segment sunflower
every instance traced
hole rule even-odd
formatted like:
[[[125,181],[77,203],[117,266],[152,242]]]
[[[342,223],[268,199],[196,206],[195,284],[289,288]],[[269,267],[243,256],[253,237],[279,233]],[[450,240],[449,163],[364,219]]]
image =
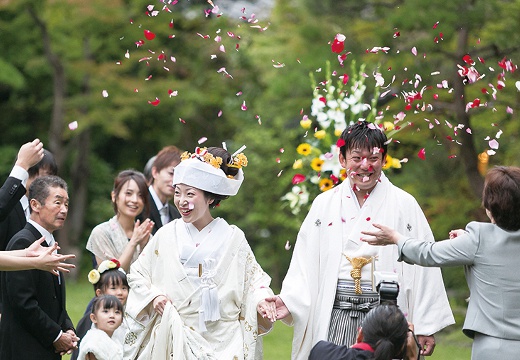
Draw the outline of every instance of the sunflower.
[[[328,178],[324,178],[319,181],[319,187],[322,192],[324,192],[330,189],[334,186],[334,184],[332,180]]]
[[[324,160],[323,160],[319,158],[314,158],[311,162],[311,164],[310,165],[313,170],[317,172],[320,172],[323,164],[324,164]]]
[[[302,143],[296,149],[299,154],[302,155],[306,156],[310,154],[312,149],[311,145],[306,143]]]

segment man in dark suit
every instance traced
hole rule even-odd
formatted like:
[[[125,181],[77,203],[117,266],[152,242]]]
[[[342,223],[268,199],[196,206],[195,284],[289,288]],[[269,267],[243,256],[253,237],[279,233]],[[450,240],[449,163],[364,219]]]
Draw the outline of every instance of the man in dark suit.
[[[0,359],[5,360],[31,359],[46,360],[59,360],[63,354],[72,352],[78,342],[72,322],[66,311],[64,278],[60,272],[55,276],[49,272],[38,270],[2,272],[4,306],[0,328]],[[52,246],[54,242],[52,232],[63,227],[68,213],[68,202],[67,185],[62,179],[56,176],[42,176],[33,181],[29,189],[31,215],[25,227],[12,238],[7,246],[8,250],[25,249],[44,235],[46,241],[42,245]]]
[[[38,138],[21,146],[15,164],[8,178],[0,189],[0,221],[4,220],[22,197],[26,191],[24,184],[27,180],[28,176],[27,172],[29,168],[37,164],[44,156],[43,144]],[[0,250],[5,250],[5,245],[2,249]]]
[[[180,215],[175,207],[168,202],[174,197],[173,178],[173,168],[182,161],[180,158],[181,152],[176,146],[166,146],[157,154],[151,170],[152,178],[152,182],[149,188],[149,197],[150,211],[149,218],[154,222],[153,235],[161,227],[172,220],[180,217]],[[138,218],[142,221],[142,217]]]
[[[6,250],[7,245],[11,238],[24,227],[29,216],[29,202],[26,191],[34,180],[40,176],[47,175],[57,175],[57,166],[53,154],[44,148],[40,141],[36,140],[31,143],[39,142],[30,148],[34,147],[39,159],[38,161],[34,160],[30,161],[25,160],[20,163],[19,159],[28,158],[28,155],[21,154],[22,148],[20,150],[17,161],[12,173],[16,170],[20,175],[11,176],[8,180],[17,188],[12,192],[16,192],[17,201],[9,200],[13,204],[10,211],[0,223],[0,251]],[[2,310],[2,305],[3,299],[0,297],[0,313]],[[4,287],[0,276],[0,289]],[[15,179],[16,176],[22,180]]]

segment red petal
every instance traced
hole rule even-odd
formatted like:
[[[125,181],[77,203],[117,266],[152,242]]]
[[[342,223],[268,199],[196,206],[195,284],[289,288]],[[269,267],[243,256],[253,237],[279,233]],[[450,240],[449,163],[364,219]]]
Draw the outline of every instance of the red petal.
[[[160,100],[161,99],[157,98],[156,99],[152,101],[148,101],[148,103],[154,106],[158,106],[160,102]]]
[[[463,56],[463,61],[468,64],[470,65],[474,65],[474,61],[471,58],[469,54],[467,54]]]
[[[345,140],[341,138],[340,137],[337,141],[336,146],[339,148],[345,146]]]
[[[145,29],[144,31],[144,35],[146,39],[151,41],[152,40],[154,39],[156,35],[152,32],[150,31]]]
[[[332,52],[340,54],[344,49],[344,42],[341,42],[335,39],[334,40],[331,46],[331,48]]]
[[[420,150],[419,151],[417,155],[421,160],[425,160],[425,148],[423,148]]]

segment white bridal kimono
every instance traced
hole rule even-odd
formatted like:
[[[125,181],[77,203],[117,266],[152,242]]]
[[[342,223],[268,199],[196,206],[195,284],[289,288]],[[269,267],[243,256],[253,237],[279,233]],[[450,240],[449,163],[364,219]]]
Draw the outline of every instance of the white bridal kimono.
[[[174,220],[159,230],[132,266],[128,278],[130,289],[126,310],[128,317],[135,320],[125,340],[125,359],[177,359],[188,359],[249,360],[262,358],[262,344],[259,336],[268,332],[272,326],[271,322],[257,314],[257,303],[273,293],[269,287],[271,279],[258,264],[243,232],[235,226],[230,226],[223,219],[217,218],[199,233],[193,225],[184,223],[182,219]],[[172,301],[172,306],[167,306],[162,317],[155,313],[152,306],[153,300],[162,294]]]
[[[292,359],[307,359],[311,349],[318,341],[327,339],[331,313],[335,297],[342,258],[346,248],[349,256],[359,256],[376,254],[378,258],[375,265],[375,270],[396,273],[399,278],[400,289],[398,299],[398,305],[410,321],[414,323],[416,335],[431,335],[454,322],[439,268],[427,268],[398,262],[398,246],[387,246],[373,247],[361,241],[361,231],[367,230],[374,231],[373,223],[379,223],[393,228],[409,237],[434,241],[430,228],[422,211],[414,198],[409,194],[395,186],[382,174],[379,182],[361,208],[356,198],[351,193],[349,181],[344,181],[341,185],[318,196],[313,203],[309,212],[300,229],[288,272],[283,282],[280,296],[292,315],[283,321],[295,327],[292,348]],[[369,266],[364,266],[361,280],[370,281]]]

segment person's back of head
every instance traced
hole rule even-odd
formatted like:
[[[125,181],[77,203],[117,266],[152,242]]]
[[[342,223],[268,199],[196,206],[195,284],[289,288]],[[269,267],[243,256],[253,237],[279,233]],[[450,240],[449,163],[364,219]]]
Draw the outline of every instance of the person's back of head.
[[[510,231],[516,231],[520,229],[520,168],[516,167],[497,166],[491,169],[486,175],[482,199],[482,204],[491,214],[496,225],[505,230]]]
[[[57,163],[56,162],[54,156],[51,152],[44,148],[44,154],[43,158],[39,162],[28,169],[29,178],[34,178],[38,176],[47,175],[57,175],[58,171]]]
[[[381,304],[370,311],[367,315],[362,324],[361,329],[363,336],[363,342],[367,343],[375,350],[374,355],[374,360],[384,360],[399,359],[403,358],[405,353],[408,334],[408,323],[404,315],[396,305],[392,304]]]
[[[143,170],[143,174],[145,177],[148,184],[149,185],[151,184],[153,180],[152,169],[153,166],[156,158],[157,158],[157,155],[153,155],[147,162]]]

